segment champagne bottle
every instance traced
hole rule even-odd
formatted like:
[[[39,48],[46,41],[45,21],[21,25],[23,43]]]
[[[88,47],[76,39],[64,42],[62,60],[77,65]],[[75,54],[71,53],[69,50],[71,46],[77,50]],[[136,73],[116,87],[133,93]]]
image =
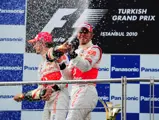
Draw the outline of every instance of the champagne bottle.
[[[44,94],[45,96],[46,90],[47,89],[36,89],[31,91],[30,91],[26,93],[24,93],[24,100],[33,101],[37,101],[41,100],[41,98]]]

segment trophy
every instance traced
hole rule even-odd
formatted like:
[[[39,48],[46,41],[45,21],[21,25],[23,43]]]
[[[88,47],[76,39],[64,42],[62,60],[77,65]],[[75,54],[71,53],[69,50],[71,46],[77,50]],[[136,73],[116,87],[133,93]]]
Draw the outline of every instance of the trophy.
[[[117,114],[121,111],[120,104],[117,104],[113,106],[113,103],[111,102],[106,102],[106,104],[103,100],[99,99],[99,100],[103,105],[105,109],[106,113],[106,120],[116,120],[116,118]]]

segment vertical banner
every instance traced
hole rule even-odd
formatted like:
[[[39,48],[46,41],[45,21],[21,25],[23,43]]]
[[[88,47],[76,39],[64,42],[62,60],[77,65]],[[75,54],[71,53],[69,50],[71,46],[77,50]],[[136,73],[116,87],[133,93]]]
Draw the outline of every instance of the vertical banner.
[[[26,9],[26,0],[1,0],[0,3],[0,82],[13,82],[22,81],[23,79],[23,68],[24,58],[25,46],[26,28],[25,24],[26,20],[25,21]],[[21,106],[22,106],[21,102],[17,102],[13,100],[14,95],[22,92],[22,86],[1,86],[0,89],[0,119],[3,120],[21,120]]]

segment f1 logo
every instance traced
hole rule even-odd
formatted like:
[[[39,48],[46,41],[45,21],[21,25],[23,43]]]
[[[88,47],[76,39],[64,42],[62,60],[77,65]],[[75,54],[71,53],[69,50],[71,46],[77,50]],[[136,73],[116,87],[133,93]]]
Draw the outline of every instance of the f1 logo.
[[[67,15],[69,15],[75,12],[77,9],[58,9],[55,14],[54,14],[50,20],[43,29],[42,31],[52,32],[51,31],[55,28],[59,28],[57,27],[61,28],[66,22],[66,20],[61,20],[62,18],[63,17]]]
[[[50,20],[45,26],[42,31],[45,31],[50,32],[55,28],[62,28],[67,21],[68,20],[62,20],[63,17],[69,15],[73,14],[76,10],[77,12],[77,8],[75,9],[65,8],[61,8],[57,10],[54,14]],[[81,23],[86,21],[88,22],[92,22],[97,23],[103,16],[108,10],[106,9],[85,9],[83,13],[81,13],[80,17],[78,19],[72,26],[72,28],[76,27]]]

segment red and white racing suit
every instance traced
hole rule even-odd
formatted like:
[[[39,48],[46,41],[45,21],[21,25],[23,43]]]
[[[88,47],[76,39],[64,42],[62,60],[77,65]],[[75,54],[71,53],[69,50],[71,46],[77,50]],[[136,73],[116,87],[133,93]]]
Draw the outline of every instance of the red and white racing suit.
[[[69,104],[69,98],[68,89],[68,85],[61,84],[59,85],[58,83],[58,87],[61,89],[59,91],[53,92],[50,98],[50,100],[45,102],[44,110],[43,115],[43,116],[42,120],[64,120],[66,119],[67,111]],[[42,81],[47,80],[47,81],[52,80],[65,80],[61,78],[61,73],[59,65],[55,62],[49,62],[45,60],[40,66],[38,71],[39,73],[40,78]],[[48,87],[48,85],[42,85],[38,87],[38,89]]]
[[[75,80],[82,79],[80,80],[89,79],[96,79],[98,74],[98,69],[99,63],[101,59],[102,55],[102,51],[101,50],[97,45],[93,45],[91,40],[87,45],[81,46],[75,51],[78,55],[78,56],[70,61],[69,65],[66,69],[62,71],[63,77],[66,79],[71,79]],[[72,86],[71,97],[70,109],[66,120],[90,120],[90,115],[91,111],[95,108],[98,101],[98,95],[96,89],[96,84],[91,84],[87,83],[89,84],[76,84]]]

